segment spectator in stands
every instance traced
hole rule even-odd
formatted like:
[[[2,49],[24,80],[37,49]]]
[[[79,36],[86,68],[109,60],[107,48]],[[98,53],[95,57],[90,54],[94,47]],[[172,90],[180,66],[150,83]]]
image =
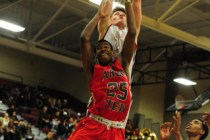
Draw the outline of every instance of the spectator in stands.
[[[40,110],[42,108],[44,103],[43,104],[43,100],[44,98],[42,93],[38,93],[37,98],[36,96],[35,106],[39,108]]]
[[[43,140],[53,140],[54,136],[54,132],[50,131],[49,131],[46,138]]]
[[[16,127],[16,131],[20,138],[25,138],[26,132],[26,127],[23,119],[20,119],[18,122],[18,123]]]
[[[15,110],[12,112],[12,116],[10,116],[10,119],[12,119],[14,124],[16,124],[14,125],[18,124],[18,119],[16,111]]]
[[[59,110],[61,109],[62,105],[61,99],[57,99],[55,106],[56,109]]]
[[[5,113],[3,119],[3,123],[4,127],[7,127],[10,121],[10,119],[8,113]]]
[[[29,86],[26,86],[23,91],[23,93],[24,99],[26,104],[24,105],[32,106],[31,103],[31,90]]]
[[[55,101],[53,97],[50,97],[48,101],[50,106],[51,113],[55,113],[56,109],[55,108]]]
[[[14,100],[16,103],[19,96],[21,93],[19,88],[17,87],[13,87],[11,90],[11,97],[12,95]]]
[[[41,129],[46,128],[50,128],[50,124],[49,115],[48,116],[47,111],[48,109],[45,105],[39,115],[38,124],[39,128]]]
[[[0,140],[4,140],[5,131],[3,123],[3,118],[0,117]]]
[[[60,119],[62,120],[66,120],[69,116],[68,110],[64,109],[63,108],[60,112]]]
[[[15,127],[15,126],[13,122],[13,120],[10,120],[7,127],[6,128],[6,132],[9,139],[10,140],[21,140],[20,136],[19,138]]]
[[[61,120],[60,124],[58,126],[56,136],[63,138],[61,139],[66,139],[68,135],[68,126],[66,122],[66,120]]]
[[[11,104],[10,108],[5,111],[7,112],[9,116],[12,116],[13,111],[17,110],[16,109],[15,104]]]
[[[9,99],[10,97],[10,93],[8,89],[9,89],[7,84],[3,83],[2,82],[1,91],[0,89],[0,94],[1,98],[0,99],[2,99],[3,102],[9,104],[10,103]]]
[[[71,134],[73,131],[77,123],[76,119],[74,117],[70,116],[68,124],[68,132]]]
[[[64,109],[68,108],[68,100],[64,99],[62,103],[62,107],[60,107]]]
[[[24,136],[28,139],[33,139],[34,138],[34,134],[32,132],[32,128],[31,123],[28,123],[26,127],[26,136]]]
[[[52,105],[52,98],[49,96],[48,96],[45,101],[44,104],[46,107],[47,105],[48,111],[49,114],[53,114]]]
[[[186,125],[185,131],[187,135],[188,140],[204,140],[208,135],[209,130],[208,127],[203,120],[199,119],[195,119],[191,121]],[[174,125],[171,129],[171,122],[167,122],[161,125],[160,130],[160,140],[169,140],[170,137],[172,133],[174,133],[176,137],[176,140],[183,140],[182,136],[181,135],[180,129],[181,125],[181,117],[179,112],[176,112],[174,116],[173,115],[174,121]]]
[[[52,116],[52,122],[51,120],[52,127],[52,131],[56,133],[57,128],[61,121],[60,112],[61,111],[56,111],[55,115]]]
[[[17,107],[21,106],[25,106],[26,104],[25,96],[21,93],[18,98],[17,101],[17,105],[16,103]]]

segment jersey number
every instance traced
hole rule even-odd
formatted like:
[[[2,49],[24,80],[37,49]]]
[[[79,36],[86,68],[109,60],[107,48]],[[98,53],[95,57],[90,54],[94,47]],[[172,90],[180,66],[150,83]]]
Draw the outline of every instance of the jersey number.
[[[122,100],[126,100],[128,93],[128,89],[127,91],[128,85],[128,83],[126,82],[121,82],[120,81],[119,86],[117,82],[109,82],[107,85],[107,96],[115,98]],[[118,90],[123,94],[117,94],[116,91]]]

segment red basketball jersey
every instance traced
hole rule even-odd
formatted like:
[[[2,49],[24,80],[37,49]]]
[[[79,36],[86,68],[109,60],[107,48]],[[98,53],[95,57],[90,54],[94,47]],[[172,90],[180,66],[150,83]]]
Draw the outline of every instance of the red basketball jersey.
[[[91,101],[88,108],[88,112],[105,118],[114,121],[127,121],[126,119],[128,115],[130,109],[131,103],[131,96],[132,98],[130,87],[130,83],[122,67],[121,62],[117,59],[116,59],[111,66],[102,66],[98,64],[94,64],[94,71],[89,85],[89,89],[91,96]]]

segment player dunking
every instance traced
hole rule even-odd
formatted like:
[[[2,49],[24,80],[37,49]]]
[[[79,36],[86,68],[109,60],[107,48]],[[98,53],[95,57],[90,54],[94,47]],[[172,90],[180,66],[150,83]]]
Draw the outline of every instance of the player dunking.
[[[108,41],[112,44],[114,51],[117,54],[115,55],[120,55],[127,30],[126,13],[124,8],[119,7],[115,8],[112,12],[112,6],[113,0],[102,0],[104,1],[101,3],[105,5],[101,15],[102,16],[99,22],[98,27],[99,36],[99,40],[103,39]],[[136,45],[137,43],[141,25],[142,18],[141,1],[142,0],[134,0],[132,1],[132,5],[134,12],[135,16],[136,28],[137,26],[136,30],[137,34],[136,33],[135,39]],[[130,66],[130,71],[132,71],[132,68],[134,64],[135,58],[135,53],[134,53]]]
[[[91,47],[90,39],[93,32],[101,16],[101,11],[104,7],[103,3],[99,9],[100,9],[93,19],[89,22],[83,31],[81,35],[81,45],[82,59],[84,70],[88,78],[89,84],[89,91],[92,99],[88,107],[87,116],[81,120],[68,140],[124,140],[125,138],[124,130],[132,101],[132,97],[130,89],[129,67],[135,48],[136,24],[134,21],[134,14],[133,9],[129,0],[125,0],[125,4],[127,15],[128,31],[126,35],[122,50],[121,55],[116,57],[112,45],[108,41],[104,40],[99,40],[95,48],[95,59]],[[94,59],[98,60],[94,63],[93,61]]]

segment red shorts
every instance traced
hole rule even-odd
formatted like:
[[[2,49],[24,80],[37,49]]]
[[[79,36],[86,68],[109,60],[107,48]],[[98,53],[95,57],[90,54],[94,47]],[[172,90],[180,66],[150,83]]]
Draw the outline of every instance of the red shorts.
[[[76,127],[74,132],[69,136],[68,140],[124,140],[125,138],[125,136],[124,129],[120,128],[116,128],[110,127],[108,130],[107,126],[96,121],[89,117],[86,117],[80,121]]]

